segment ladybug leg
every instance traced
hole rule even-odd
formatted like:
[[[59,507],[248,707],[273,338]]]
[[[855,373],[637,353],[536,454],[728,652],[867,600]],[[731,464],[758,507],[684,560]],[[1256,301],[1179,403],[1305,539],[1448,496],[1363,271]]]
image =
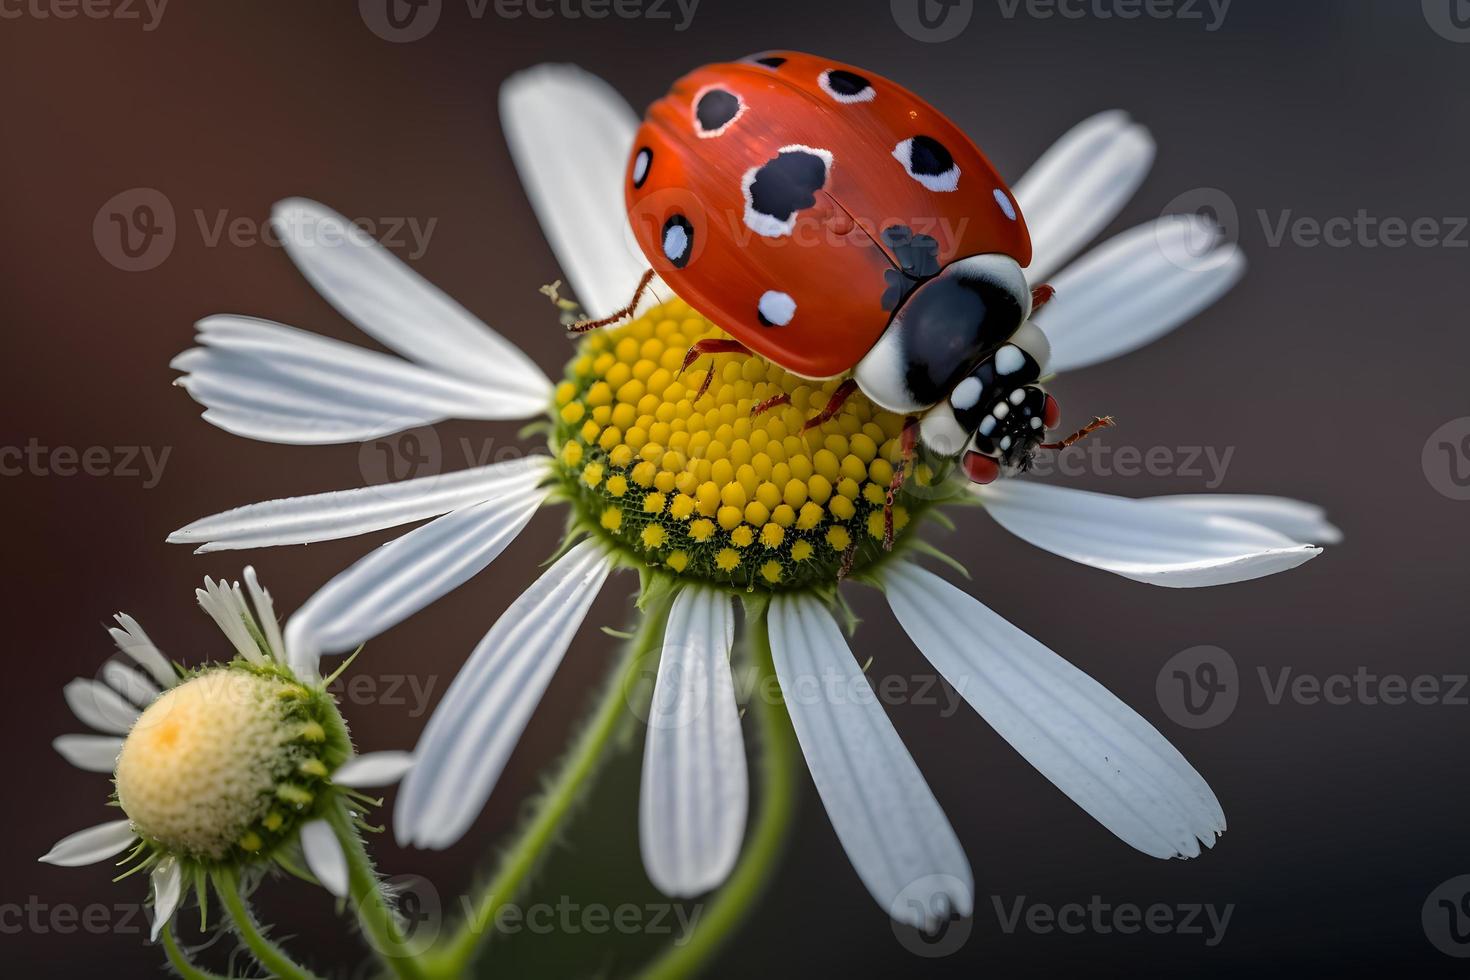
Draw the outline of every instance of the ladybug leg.
[[[570,325],[567,329],[572,333],[579,334],[608,326],[633,315],[644,293],[648,288],[654,276],[654,270],[648,269],[642,276],[628,305],[609,316],[600,319],[579,321]]]
[[[1064,450],[1085,438],[1094,432],[1101,429],[1114,426],[1116,423],[1112,416],[1096,417],[1084,427],[1071,435],[1057,442],[1041,444],[1036,448],[1050,450]]]
[[[791,398],[788,393],[781,393],[759,403],[753,408],[751,413],[752,417],[756,417],[776,407],[790,404]]]
[[[1032,314],[1033,316],[1055,296],[1055,289],[1049,284],[1044,284],[1034,288],[1031,293],[1032,297]]]
[[[726,338],[709,338],[695,342],[686,353],[680,372],[688,370],[700,357],[706,354],[732,353],[750,355],[751,351],[738,341]],[[712,365],[693,400],[696,401],[706,393],[712,382],[715,373]]]
[[[854,378],[849,377],[845,380],[835,389],[826,406],[817,414],[807,419],[803,426],[803,432],[819,426],[830,420],[839,412],[843,405],[857,390],[858,386]]]
[[[895,497],[905,478],[907,471],[916,457],[919,428],[919,419],[915,416],[907,416],[900,437],[900,460],[885,494],[883,547],[885,551],[891,551],[893,546],[894,532],[893,510]]]

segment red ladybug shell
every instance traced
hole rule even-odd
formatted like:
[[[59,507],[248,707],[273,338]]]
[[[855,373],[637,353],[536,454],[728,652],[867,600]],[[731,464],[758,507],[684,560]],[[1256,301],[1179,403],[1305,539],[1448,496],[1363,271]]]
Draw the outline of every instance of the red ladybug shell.
[[[773,52],[742,61],[701,67],[677,81],[667,95],[651,106],[636,136],[626,178],[628,214],[636,239],[652,265],[678,295],[756,353],[806,378],[827,378],[850,371],[878,340],[908,289],[958,257],[1003,252],[1025,267],[1031,259],[1030,238],[1015,199],[980,150],[950,121],[921,98],[889,80],[824,58],[793,52]]]

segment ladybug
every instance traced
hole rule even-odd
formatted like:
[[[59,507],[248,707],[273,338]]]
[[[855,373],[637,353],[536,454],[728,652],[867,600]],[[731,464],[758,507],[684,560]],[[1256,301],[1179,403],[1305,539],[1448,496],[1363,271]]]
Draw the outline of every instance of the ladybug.
[[[808,420],[808,428],[830,419],[855,389],[885,409],[907,416],[902,443],[906,462],[922,446],[943,457],[961,457],[964,470],[977,484],[993,481],[1005,467],[1024,468],[1060,414],[1055,400],[1037,385],[1050,352],[1046,338],[1028,318],[1052,294],[1049,286],[1031,290],[1023,271],[1033,256],[1029,233],[1015,197],[981,151],[946,117],[911,91],[872,73],[807,53],[773,52],[693,70],[650,107],[635,138],[626,173],[626,204],[633,234],[651,266],[638,293],[657,273],[678,295],[733,338],[703,341],[690,350],[686,368],[705,353],[749,352],[814,381],[847,375],[824,410]],[[628,309],[587,328],[615,321],[636,307],[637,295]]]

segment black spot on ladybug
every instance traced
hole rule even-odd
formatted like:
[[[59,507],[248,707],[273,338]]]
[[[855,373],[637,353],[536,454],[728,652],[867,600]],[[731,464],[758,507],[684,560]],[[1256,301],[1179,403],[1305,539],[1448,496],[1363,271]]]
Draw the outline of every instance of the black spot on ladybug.
[[[881,236],[900,268],[885,270],[884,276],[887,287],[881,301],[884,309],[894,310],[922,281],[939,274],[938,242],[932,236],[914,233],[910,226],[896,225],[883,229]]]
[[[785,64],[787,60],[785,57],[777,56],[763,56],[752,59],[756,63],[774,69],[778,68]]]
[[[639,149],[634,159],[631,176],[634,188],[641,188],[646,181],[650,169],[653,152],[650,147],[645,146]]]
[[[948,150],[938,141],[926,135],[919,135],[911,138],[911,169],[915,174],[932,175],[936,176],[948,172],[954,165],[954,159]]]
[[[702,135],[716,135],[739,114],[741,107],[740,99],[734,94],[725,89],[709,89],[699,97],[695,110],[696,120]]]
[[[841,69],[829,69],[822,72],[818,79],[820,88],[837,101],[848,104],[871,101],[877,93],[866,77]]]
[[[825,185],[832,158],[829,151],[800,146],[782,148],[777,155],[759,167],[747,171],[742,182],[746,202],[745,223],[753,230],[766,237],[777,237],[790,234],[794,227],[794,213],[815,205],[815,194]]]
[[[682,269],[687,265],[692,254],[695,233],[693,227],[684,215],[676,213],[667,219],[662,230],[662,245],[665,256],[674,267]]]
[[[926,135],[917,135],[897,143],[891,155],[902,164],[909,176],[931,190],[939,192],[953,191],[957,187],[960,171],[950,151],[939,141]]]

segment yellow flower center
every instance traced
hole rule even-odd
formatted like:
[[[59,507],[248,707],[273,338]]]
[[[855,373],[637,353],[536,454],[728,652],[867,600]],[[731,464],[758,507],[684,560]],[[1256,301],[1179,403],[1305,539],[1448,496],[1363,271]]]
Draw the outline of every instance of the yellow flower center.
[[[346,734],[333,707],[322,703],[325,696],[286,679],[247,668],[212,668],[165,692],[141,713],[123,743],[115,775],[118,801],[139,835],[174,853],[205,860],[222,860],[233,852],[248,856],[264,851],[288,834],[301,814],[310,809],[326,776],[346,756]]]
[[[565,487],[580,507],[584,521],[645,562],[681,574],[744,587],[786,588],[835,583],[842,568],[859,569],[882,554],[886,497],[901,455],[899,438],[904,420],[854,393],[831,421],[803,432],[804,423],[826,406],[839,381],[813,382],[796,376],[757,356],[733,354],[706,355],[682,371],[685,355],[697,341],[726,337],[716,326],[676,299],[623,326],[586,335],[556,392],[554,447]],[[918,501],[912,485],[927,486],[934,475],[921,463],[899,491],[891,515],[896,536],[901,536]],[[783,398],[790,400],[756,414],[757,407]],[[710,371],[714,371],[704,395],[699,391]]]

